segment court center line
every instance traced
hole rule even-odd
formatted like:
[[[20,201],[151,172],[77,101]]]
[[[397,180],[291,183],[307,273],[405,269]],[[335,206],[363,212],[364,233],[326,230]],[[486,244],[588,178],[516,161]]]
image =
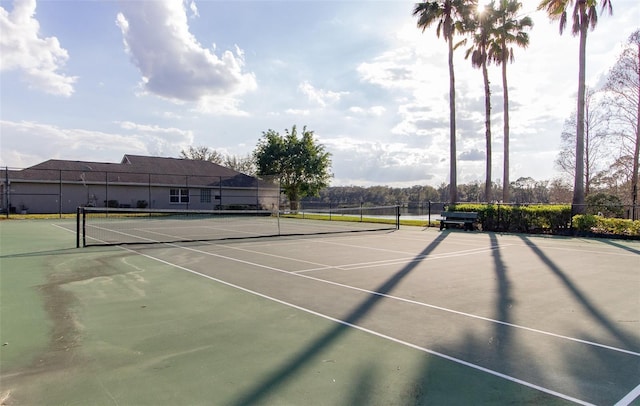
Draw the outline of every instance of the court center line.
[[[593,404],[570,396],[497,371],[450,356],[443,353],[383,334],[379,332],[351,323],[333,317],[265,294],[222,280],[165,260],[124,247],[119,247],[125,250],[135,253],[144,257],[219,283],[263,298],[334,322],[394,342],[447,360],[521,385],[585,406],[593,406]],[[180,248],[186,248],[171,244],[166,244]]]
[[[519,329],[592,346],[623,353],[634,356],[640,357],[640,353],[599,343],[567,336],[546,331],[528,327],[493,319],[426,303],[400,297],[369,290],[303,274],[288,271],[278,268],[249,261],[239,259],[196,249],[175,244],[166,244],[166,245],[224,259],[278,272],[312,280],[340,287],[395,300],[407,303],[430,308],[466,317],[485,321]]]

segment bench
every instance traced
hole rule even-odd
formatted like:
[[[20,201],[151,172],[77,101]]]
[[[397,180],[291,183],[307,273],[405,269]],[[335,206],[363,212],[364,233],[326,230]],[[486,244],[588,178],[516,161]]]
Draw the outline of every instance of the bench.
[[[476,223],[478,218],[478,212],[442,212],[440,222],[440,230],[442,230],[449,225],[463,226],[465,230],[473,230],[474,227],[474,223]]]

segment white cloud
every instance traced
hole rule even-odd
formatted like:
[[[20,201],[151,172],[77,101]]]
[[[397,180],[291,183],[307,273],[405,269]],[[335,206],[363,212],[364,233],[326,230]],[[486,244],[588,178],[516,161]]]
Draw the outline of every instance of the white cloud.
[[[178,151],[194,143],[194,137],[192,131],[179,129],[174,127],[161,127],[157,125],[140,124],[127,121],[119,123],[122,129],[132,132],[128,136],[143,142],[147,150],[151,155],[160,156],[177,156]],[[123,149],[127,145],[122,145]]]
[[[459,156],[458,159],[461,161],[485,161],[486,157],[485,151],[480,150],[476,148],[470,150],[462,152]]]
[[[374,106],[367,108],[357,106],[353,106],[348,109],[348,111],[353,114],[356,115],[375,117],[380,117],[385,113],[387,109],[383,106]]]
[[[310,111],[306,109],[293,109],[289,108],[291,109],[286,109],[285,112],[287,114],[293,115],[297,115],[308,116],[310,113]]]
[[[311,84],[307,80],[298,86],[298,90],[308,97],[309,100],[318,104],[322,107],[326,107],[328,104],[332,104],[339,101],[342,96],[349,94],[349,92],[337,92],[320,89],[316,88]]]
[[[194,109],[195,112],[213,115],[224,116],[237,116],[244,117],[249,116],[249,113],[241,109],[240,108],[241,101],[234,97],[211,95],[203,95],[198,101]]]
[[[26,121],[18,122],[2,120],[0,124],[0,132],[2,136],[2,149],[0,153],[0,162],[10,162],[12,166],[27,167],[49,159],[70,159],[96,161],[118,162],[124,154],[133,154],[163,156],[178,156],[180,150],[194,142],[193,134],[189,131],[173,128],[165,128],[155,125],[147,125],[130,122],[119,122],[122,131],[114,133],[73,128],[64,128],[54,125]]]
[[[19,70],[30,87],[55,95],[70,96],[74,93],[73,85],[77,79],[60,72],[69,58],[67,50],[62,47],[56,37],[40,38],[40,24],[35,18],[36,0],[14,0],[12,12],[8,12],[0,6],[0,55],[0,71]]]
[[[225,114],[236,112],[238,102],[229,102],[229,98],[236,97],[257,87],[255,75],[244,71],[245,64],[243,51],[236,46],[235,52],[226,51],[219,57],[214,53],[215,49],[205,49],[190,32],[184,2],[180,0],[165,0],[161,1],[138,1],[121,3],[122,11],[118,14],[116,23],[121,29],[126,51],[142,74],[142,86],[148,92],[173,100],[193,102],[199,102],[201,110]],[[195,3],[191,2],[190,8],[194,16],[198,15]],[[218,103],[222,104],[218,108],[214,107]]]
[[[410,186],[416,184],[432,183],[434,179],[434,174],[443,169],[447,163],[440,163],[438,157],[439,153],[435,149],[415,148],[400,142],[383,142],[372,140],[366,140],[345,136],[336,138],[322,139],[321,141],[332,155],[333,171],[336,175],[333,185],[347,185],[354,184],[366,186],[370,185],[391,184],[399,186]]]
[[[189,4],[189,9],[190,9],[192,13],[192,17],[199,17],[199,13],[195,1],[190,1]]]

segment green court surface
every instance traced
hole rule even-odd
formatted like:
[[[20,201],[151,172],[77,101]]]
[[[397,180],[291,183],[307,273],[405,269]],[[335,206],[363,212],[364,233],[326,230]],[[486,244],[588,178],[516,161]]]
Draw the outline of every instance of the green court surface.
[[[534,405],[575,404],[640,405],[640,243],[636,241],[582,239],[454,231],[403,227],[399,231],[182,243],[75,248],[75,222],[68,220],[13,220],[0,222],[0,405]]]

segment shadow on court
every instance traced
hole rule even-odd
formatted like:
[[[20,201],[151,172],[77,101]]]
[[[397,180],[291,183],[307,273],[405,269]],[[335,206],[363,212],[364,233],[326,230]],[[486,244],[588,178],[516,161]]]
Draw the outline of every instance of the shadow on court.
[[[636,356],[631,356],[607,350],[594,346],[585,346],[590,353],[588,357],[589,361],[585,361],[585,354],[568,352],[561,355],[566,359],[565,364],[570,367],[574,376],[583,376],[586,370],[599,371],[600,376],[606,376],[609,382],[594,382],[576,381],[578,391],[601,397],[595,400],[595,404],[607,403],[612,400],[616,401],[621,388],[627,388],[625,393],[633,389],[637,383],[637,378],[640,371],[640,359]],[[640,351],[640,343],[637,338],[620,329],[588,296],[588,295],[579,288],[564,271],[527,236],[521,235],[520,237],[526,244],[558,279],[575,300],[591,317],[595,325],[604,329],[619,342],[618,346],[623,349],[636,352]],[[598,342],[598,338],[588,331],[584,330],[580,339],[592,342]],[[611,245],[637,253],[637,251],[626,246],[609,241],[603,241]]]
[[[622,345],[625,348],[637,351],[640,347],[638,341],[616,327],[611,321],[589,298],[585,293],[581,291],[565,272],[547,255],[533,242],[528,237],[521,235],[520,237],[525,243],[540,259],[546,266],[562,283],[575,299],[578,304],[585,309],[598,325],[603,327],[613,335]]]
[[[449,345],[434,349],[439,352],[447,354],[508,376],[519,375],[514,367],[529,356],[521,344],[515,340],[513,327],[508,325],[513,322],[512,310],[514,301],[508,266],[505,262],[495,233],[485,233],[489,238],[489,248],[491,248],[492,268],[495,278],[494,314],[490,318],[503,323],[492,323],[491,331],[480,333],[468,332],[459,345]],[[449,379],[457,381],[456,385],[461,389],[457,392],[430,393],[428,399],[425,399],[426,404],[500,404],[506,401],[515,404],[562,404],[566,402],[541,392],[523,391],[521,386],[502,379],[494,380],[485,372],[468,369],[456,375],[451,375]],[[421,376],[425,379],[429,377],[436,378],[447,373],[447,368],[436,362],[430,360],[425,362]],[[543,382],[544,373],[531,364],[526,371],[528,382]],[[482,399],[477,398],[477,394],[482,394]]]
[[[604,239],[603,238],[602,242],[610,245],[630,252],[636,254],[640,255],[640,250],[636,249],[633,248],[623,244],[621,244],[615,241]]]
[[[256,384],[254,388],[232,403],[234,405],[245,405],[256,404],[270,392],[275,390],[325,349],[349,330],[351,325],[355,325],[366,315],[384,298],[382,295],[389,294],[394,287],[420,264],[424,259],[431,252],[447,237],[448,233],[442,233],[435,239],[410,262],[375,290],[379,295],[371,295],[340,323],[327,333],[318,338],[304,349],[300,351],[298,355],[287,362],[278,370],[272,372],[269,378]],[[362,404],[363,387],[366,391],[367,385],[371,385],[371,375],[366,373],[360,377],[359,385],[354,385],[354,399],[359,399],[353,403]]]

